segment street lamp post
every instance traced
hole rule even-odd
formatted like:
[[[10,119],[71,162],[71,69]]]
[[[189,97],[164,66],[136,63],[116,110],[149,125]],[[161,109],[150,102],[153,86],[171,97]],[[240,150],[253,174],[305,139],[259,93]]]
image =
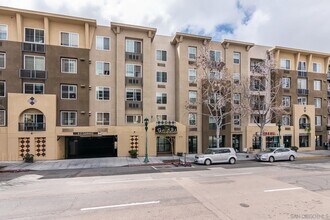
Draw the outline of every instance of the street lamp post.
[[[146,137],[146,149],[144,163],[148,163],[149,162],[148,155],[148,131],[147,133],[148,129],[148,124],[149,120],[150,119],[146,118],[144,120],[145,125]]]
[[[279,148],[281,145],[281,133],[280,135],[282,123],[280,119],[277,124],[278,128],[279,136]]]

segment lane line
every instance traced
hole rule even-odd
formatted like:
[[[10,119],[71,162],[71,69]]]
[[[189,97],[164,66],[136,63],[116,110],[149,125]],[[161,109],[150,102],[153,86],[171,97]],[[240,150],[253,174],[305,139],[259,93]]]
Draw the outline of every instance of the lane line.
[[[216,177],[220,177],[231,176],[246,175],[250,175],[254,173],[249,172],[251,173],[237,173],[229,174],[225,174],[213,175]]]
[[[136,182],[149,181],[153,181],[156,179],[138,179],[136,180],[124,180],[112,181],[106,182],[108,181],[99,182],[95,182],[96,184],[105,183],[110,183],[108,184],[117,183],[125,183]]]
[[[156,167],[152,166],[151,166],[154,170],[158,170]]]
[[[83,211],[95,210],[102,209],[114,208],[123,207],[136,206],[143,205],[158,204],[161,202],[159,201],[151,201],[149,202],[139,202],[135,203],[123,204],[107,206],[92,207],[88,208],[83,208],[79,210]]]
[[[286,188],[276,189],[264,190],[264,192],[267,192],[265,193],[269,192],[273,192],[284,191],[297,190],[304,189],[301,187],[295,187],[293,188]]]

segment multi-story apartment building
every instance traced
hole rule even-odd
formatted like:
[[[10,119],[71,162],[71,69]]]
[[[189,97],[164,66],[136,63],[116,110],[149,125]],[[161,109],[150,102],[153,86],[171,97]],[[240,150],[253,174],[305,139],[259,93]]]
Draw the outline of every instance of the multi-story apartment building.
[[[250,76],[250,66],[256,60],[264,60],[268,50],[274,54],[277,66],[276,76],[283,81],[278,99],[287,105],[289,114],[282,116],[282,143],[286,146],[297,146],[307,150],[315,149],[328,142],[327,121],[327,74],[330,54],[279,47],[270,48],[249,43],[230,40],[219,42],[214,41],[209,37],[180,33],[176,33],[174,37],[156,35],[157,29],[117,23],[106,26],[98,26],[95,20],[40,12],[0,7],[0,160],[18,160],[27,152],[35,155],[36,159],[54,159],[108,156],[127,156],[130,149],[137,149],[140,155],[144,155],[147,140],[150,155],[174,154],[179,152],[198,153],[209,147],[215,147],[215,133],[213,121],[204,114],[204,106],[196,104],[196,99],[202,98],[197,75],[202,71],[197,64],[197,59],[202,47],[207,45],[212,52],[215,61],[223,60],[235,80]],[[250,116],[233,115],[228,120],[233,122],[221,130],[221,146],[231,146],[241,150],[253,148],[259,130],[251,121]],[[275,121],[265,127],[264,141],[268,147],[279,144],[278,128]],[[145,119],[148,119],[148,131],[145,130]],[[265,96],[269,88],[265,88]]]

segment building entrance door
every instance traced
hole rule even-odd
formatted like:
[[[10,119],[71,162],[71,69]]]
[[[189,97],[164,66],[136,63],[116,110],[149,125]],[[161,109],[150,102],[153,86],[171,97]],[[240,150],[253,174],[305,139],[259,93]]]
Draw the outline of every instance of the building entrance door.
[[[233,135],[232,138],[232,147],[237,151],[241,151],[241,137],[242,135],[240,134],[238,135]]]
[[[284,136],[283,139],[283,143],[285,147],[286,148],[290,148],[292,145],[292,136]]]

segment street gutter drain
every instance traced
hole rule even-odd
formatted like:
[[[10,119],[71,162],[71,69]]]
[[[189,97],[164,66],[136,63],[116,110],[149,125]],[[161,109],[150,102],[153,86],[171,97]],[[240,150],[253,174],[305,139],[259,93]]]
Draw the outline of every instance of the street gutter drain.
[[[250,207],[249,205],[244,203],[240,203],[240,206],[247,208]]]

